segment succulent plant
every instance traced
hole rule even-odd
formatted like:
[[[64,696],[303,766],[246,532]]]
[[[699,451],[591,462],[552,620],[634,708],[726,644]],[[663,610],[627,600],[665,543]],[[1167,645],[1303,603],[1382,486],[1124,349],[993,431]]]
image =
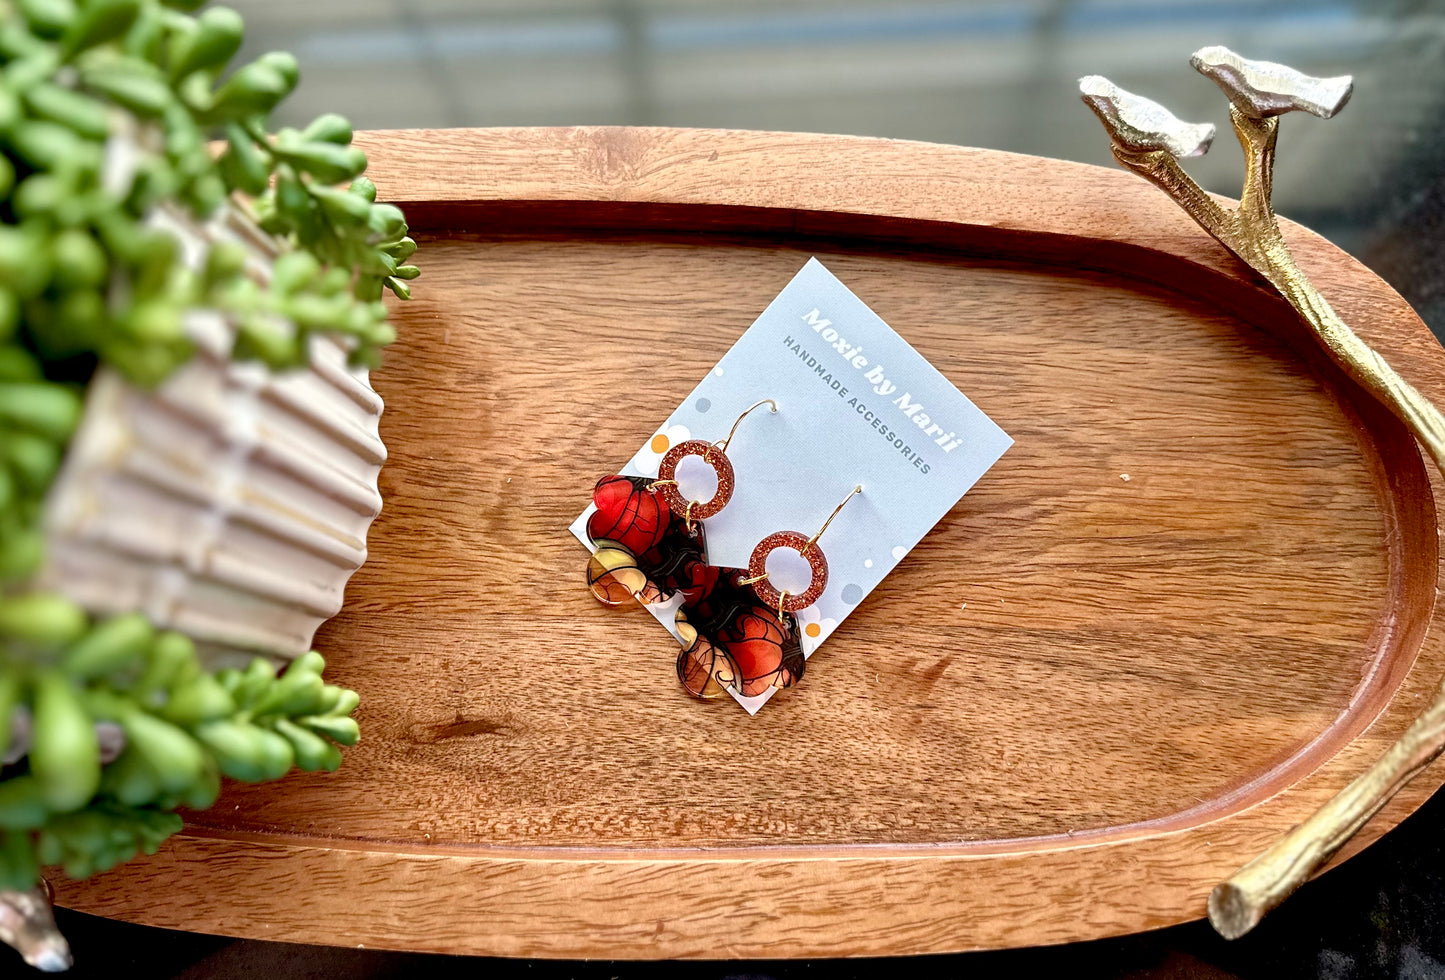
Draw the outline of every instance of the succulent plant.
[[[18,771],[0,781],[0,889],[22,890],[34,884],[40,864],[60,864],[71,877],[85,877],[155,847],[181,827],[175,808],[208,808],[219,794],[222,775],[250,782],[278,779],[296,765],[307,771],[336,769],[341,760],[338,745],[354,745],[360,733],[351,713],[359,703],[356,693],[322,681],[323,658],[315,651],[295,660],[278,676],[270,661],[256,657],[246,670],[204,671],[191,641],[180,633],[156,631],[142,614],[125,614],[92,624],[80,608],[52,594],[32,593],[0,600],[0,634],[5,638],[8,661],[0,679],[0,709],[9,719],[0,736],[0,754]]]
[[[193,354],[187,311],[219,312],[234,329],[233,358],[258,361],[275,371],[304,367],[314,334],[343,338],[352,364],[370,366],[393,337],[382,295],[386,288],[405,300],[417,271],[403,214],[377,198],[346,119],[325,114],[303,129],[268,130],[267,115],[298,83],[296,60],[278,51],[230,69],[242,39],[242,18],[228,8],[174,0],[0,0],[0,757],[0,889],[30,890],[45,863],[80,878],[157,846],[181,825],[176,808],[206,808],[216,799],[222,775],[251,782],[278,778],[293,768],[334,770],[341,746],[356,742],[356,694],[323,682],[321,655],[308,653],[279,674],[261,657],[246,669],[209,672],[187,636],[157,629],[140,613],[96,619],[75,603],[27,584],[44,560],[43,503],[82,415],[84,386],[99,366],[111,367],[135,385],[157,386]],[[177,222],[230,228],[201,245],[171,232]],[[276,252],[274,262],[257,262],[253,240]]]

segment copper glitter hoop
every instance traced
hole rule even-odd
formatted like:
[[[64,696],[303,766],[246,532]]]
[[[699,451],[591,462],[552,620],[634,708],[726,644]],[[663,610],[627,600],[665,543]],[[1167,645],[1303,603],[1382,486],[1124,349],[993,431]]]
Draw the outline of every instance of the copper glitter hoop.
[[[757,544],[750,558],[748,567],[749,577],[743,581],[750,585],[760,600],[770,607],[775,607],[782,611],[795,612],[812,605],[822,595],[828,580],[828,564],[822,551],[808,536],[796,531],[781,531],[769,535]],[[808,562],[811,569],[811,579],[806,591],[796,595],[778,590],[770,582],[766,566],[768,555],[777,548],[790,548],[799,552]]]
[[[735,486],[734,469],[726,454],[726,450],[743,419],[758,408],[767,405],[773,415],[777,412],[777,403],[772,399],[763,399],[750,406],[738,416],[727,436],[715,443],[708,443],[702,440],[687,440],[672,447],[664,456],[659,467],[658,479],[651,484],[651,488],[659,490],[664,500],[675,515],[683,518],[690,533],[695,521],[713,517],[723,509],[732,496]],[[713,469],[717,477],[717,489],[712,499],[706,502],[690,501],[682,496],[676,476],[676,469],[681,460],[688,455],[697,455]]]
[[[775,532],[758,543],[750,558],[747,577],[741,579],[739,584],[751,586],[755,594],[770,607],[776,605],[780,619],[784,612],[796,612],[816,602],[826,587],[828,576],[828,566],[822,551],[816,543],[849,501],[864,490],[860,483],[837,506],[817,532],[810,538],[796,531]],[[781,546],[797,550],[810,564],[812,575],[808,588],[798,596],[779,590],[771,584],[766,566],[767,556]]]
[[[693,439],[682,442],[672,447],[664,456],[659,467],[658,480],[654,484],[673,513],[689,521],[707,519],[718,514],[732,497],[735,487],[734,469],[725,452],[720,448],[706,441]],[[676,479],[676,469],[681,460],[688,455],[697,455],[713,469],[717,477],[717,488],[713,497],[705,502],[694,502],[682,497]]]

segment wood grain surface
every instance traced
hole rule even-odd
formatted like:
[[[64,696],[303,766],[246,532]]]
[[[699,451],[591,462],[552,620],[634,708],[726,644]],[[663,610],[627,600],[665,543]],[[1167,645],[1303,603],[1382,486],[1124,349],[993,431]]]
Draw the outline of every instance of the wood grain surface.
[[[382,196],[406,207],[421,247],[414,300],[396,308],[400,339],[373,380],[386,401],[384,507],[342,613],[316,637],[337,681],[359,689],[364,737],[337,774],[297,774],[265,787],[233,787],[156,856],[58,891],[62,905],[152,924],[273,939],[506,955],[602,957],[773,957],[927,952],[1079,940],[1199,918],[1208,889],[1343,786],[1399,735],[1445,673],[1436,606],[1439,494],[1404,428],[1325,361],[1283,303],[1155,190],[1124,172],[978,150],[845,137],[641,129],[384,132],[360,136]],[[1017,443],[813,657],[806,680],[751,718],[732,705],[693,702],[673,679],[674,644],[643,611],[601,608],[584,588],[585,552],[566,531],[599,475],[616,471],[809,257],[815,255],[1012,435]],[[1358,263],[1303,228],[1286,229],[1301,264],[1348,322],[1430,398],[1445,399],[1445,354],[1405,303]],[[1358,849],[1419,804],[1442,779],[1420,777],[1350,847]]]

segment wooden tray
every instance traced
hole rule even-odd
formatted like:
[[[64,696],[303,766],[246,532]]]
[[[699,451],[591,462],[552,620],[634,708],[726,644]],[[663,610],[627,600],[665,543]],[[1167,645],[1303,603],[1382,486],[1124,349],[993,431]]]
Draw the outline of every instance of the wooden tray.
[[[338,681],[361,690],[364,739],[336,775],[293,775],[279,785],[232,788],[158,855],[58,892],[63,905],[143,923],[249,937],[464,953],[560,957],[787,957],[917,953],[1070,941],[1158,927],[1202,916],[1207,890],[1343,787],[1400,734],[1445,672],[1436,601],[1439,487],[1403,427],[1325,362],[1287,307],[1155,189],[1123,171],[972,149],[830,136],[648,129],[525,129],[378,133],[363,137],[377,184],[412,217],[424,274],[397,317],[401,338],[375,382],[387,401],[385,507],[343,613],[317,636]],[[644,612],[601,608],[584,589],[584,552],[566,530],[598,476],[615,470],[810,256],[815,254],[1018,440],[813,661],[805,682],[751,719],[733,705],[692,702],[673,680],[673,643]],[[1405,302],[1356,261],[1303,228],[1285,228],[1301,265],[1357,331],[1432,399],[1445,402],[1445,354]],[[1439,768],[1413,782],[1350,846],[1356,851],[1415,808],[1445,776]]]

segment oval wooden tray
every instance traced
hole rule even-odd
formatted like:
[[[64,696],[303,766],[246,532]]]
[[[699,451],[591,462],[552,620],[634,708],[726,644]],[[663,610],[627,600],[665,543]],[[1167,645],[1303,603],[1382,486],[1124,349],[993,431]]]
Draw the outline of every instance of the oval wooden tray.
[[[374,381],[386,400],[385,508],[343,612],[317,636],[338,681],[361,690],[364,739],[340,771],[230,789],[157,856],[59,891],[63,905],[150,924],[273,939],[519,957],[786,957],[916,953],[1069,941],[1157,927],[1201,916],[1209,889],[1345,785],[1400,734],[1445,672],[1435,604],[1439,492],[1406,430],[1323,359],[1288,307],[1152,187],[1122,171],[973,149],[831,136],[641,129],[529,129],[377,133],[362,137],[384,197],[405,205],[422,248],[414,301],[398,307],[399,341]],[[1006,429],[1018,442],[817,655],[803,684],[751,719],[733,705],[692,702],[673,680],[674,645],[646,614],[601,608],[584,589],[584,552],[566,531],[597,477],[616,469],[809,257],[815,254]],[[1300,264],[1350,324],[1430,398],[1445,402],[1445,354],[1405,302],[1357,262],[1304,228],[1285,228]],[[1414,809],[1445,775],[1434,769],[1409,786],[1350,846],[1355,851]]]

